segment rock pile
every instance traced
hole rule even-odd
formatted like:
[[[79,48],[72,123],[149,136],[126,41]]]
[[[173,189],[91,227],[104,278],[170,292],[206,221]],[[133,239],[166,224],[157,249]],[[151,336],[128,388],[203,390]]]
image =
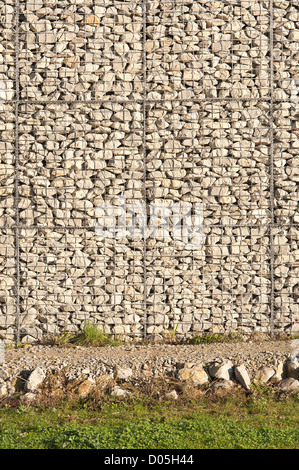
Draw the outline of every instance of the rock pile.
[[[298,286],[299,264],[298,159],[299,137],[297,91],[299,1],[274,1],[272,14],[269,0],[211,1],[75,0],[20,0],[20,13],[17,19],[13,0],[6,0],[0,7],[0,184],[0,337],[13,341],[18,327],[23,342],[34,342],[46,335],[82,329],[86,321],[96,322],[106,333],[140,336],[172,329],[179,335],[191,336],[194,332],[269,331],[273,322],[276,331],[299,331]],[[127,202],[126,221],[134,227],[115,237],[113,210],[121,197]],[[203,220],[203,243],[194,248],[195,211],[202,206]],[[154,214],[155,226],[164,230],[158,235],[150,224],[145,234],[140,226],[142,218],[152,222],[150,209],[163,207],[164,215]],[[186,232],[178,234],[172,224],[184,221]],[[138,219],[135,206],[142,206]],[[97,230],[99,223],[106,236]]]
[[[147,373],[149,368],[147,364],[139,361],[139,367],[134,369],[129,367],[111,367],[93,374],[89,368],[77,369],[76,374],[70,374],[67,367],[60,369],[53,367],[46,369],[39,366],[32,370],[19,371],[17,375],[11,376],[3,366],[0,370],[0,398],[4,399],[16,397],[16,391],[22,401],[29,403],[44,396],[44,398],[60,398],[68,396],[84,397],[97,391],[108,393],[116,397],[133,398],[142,384],[154,384],[157,378],[163,379],[164,386],[168,384],[169,390],[164,393],[165,399],[178,399],[179,393],[185,386],[204,389],[216,393],[228,390],[232,391],[238,386],[248,391],[252,390],[253,384],[269,384],[277,393],[299,391],[299,366],[298,357],[294,358],[289,357],[286,361],[273,361],[271,367],[263,365],[250,376],[247,367],[244,362],[235,364],[225,359],[212,362],[205,364],[201,362],[188,362],[182,363],[176,362],[172,365],[168,362],[160,373],[151,375]],[[161,393],[157,388],[156,393]],[[176,389],[171,389],[174,385]]]

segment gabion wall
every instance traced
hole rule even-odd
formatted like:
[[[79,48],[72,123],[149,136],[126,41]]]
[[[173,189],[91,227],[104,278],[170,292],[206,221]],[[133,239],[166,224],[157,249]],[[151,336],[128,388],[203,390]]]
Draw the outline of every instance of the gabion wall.
[[[299,1],[251,0],[71,0],[0,0],[0,242],[0,337],[9,340],[36,341],[47,335],[82,329],[86,321],[96,322],[105,332],[143,337],[173,329],[177,334],[189,336],[197,332],[295,332],[299,330],[299,213],[298,208],[299,152]],[[202,208],[202,243],[193,245],[192,238],[180,236],[165,222],[183,219],[192,228],[198,207]],[[125,218],[131,228],[115,234],[113,223],[122,212],[112,213],[121,197],[126,202]],[[137,219],[134,206],[146,209]],[[142,230],[140,219],[148,225]]]

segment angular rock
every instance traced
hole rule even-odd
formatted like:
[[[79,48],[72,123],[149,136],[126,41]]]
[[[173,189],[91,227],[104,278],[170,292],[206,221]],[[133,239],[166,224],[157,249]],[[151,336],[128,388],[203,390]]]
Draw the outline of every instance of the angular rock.
[[[262,366],[257,372],[255,376],[255,378],[256,380],[261,382],[262,383],[266,383],[275,375],[275,371],[273,368],[266,366]]]
[[[4,380],[4,381],[8,380],[10,376],[8,372],[5,369],[1,368],[0,369],[0,379]]]
[[[234,386],[234,382],[230,380],[224,379],[223,381],[215,382],[211,385],[210,390],[215,393],[221,392],[222,391],[231,390]]]
[[[275,371],[274,375],[272,376],[271,380],[275,382],[279,382],[284,379],[287,378],[287,374],[286,363],[282,361],[277,361],[274,367]]]
[[[118,386],[115,386],[112,391],[111,394],[112,396],[121,397],[128,397],[132,395],[130,391],[125,390]]]
[[[288,392],[294,391],[299,389],[299,380],[297,380],[293,378],[286,378],[281,381],[279,385],[279,388],[281,391]]]
[[[240,383],[241,386],[247,390],[249,390],[251,381],[245,366],[244,364],[240,364],[240,365],[234,367],[234,371],[236,380]]]
[[[176,391],[177,390],[173,390],[169,392],[166,392],[165,394],[165,398],[171,400],[176,400],[178,399],[178,395]]]
[[[224,361],[224,362],[212,364],[209,368],[209,373],[212,378],[227,380],[231,380],[233,377],[233,363],[230,361]]]
[[[77,392],[80,397],[84,397],[88,395],[92,390],[95,386],[95,381],[92,379],[89,378],[85,380],[78,386]]]
[[[25,384],[25,391],[29,392],[33,392],[37,390],[44,380],[46,376],[46,374],[42,368],[38,367],[32,371],[29,376]]]
[[[128,380],[132,377],[133,373],[132,369],[130,368],[125,368],[118,366],[116,366],[114,370],[114,378],[127,381]]]
[[[293,378],[299,380],[299,362],[296,356],[295,358],[289,358],[286,362],[287,377]]]
[[[177,373],[177,377],[180,381],[189,382],[195,385],[203,385],[209,383],[209,378],[207,374],[204,369],[202,364],[198,364],[194,363],[192,364],[188,363],[186,364]]]

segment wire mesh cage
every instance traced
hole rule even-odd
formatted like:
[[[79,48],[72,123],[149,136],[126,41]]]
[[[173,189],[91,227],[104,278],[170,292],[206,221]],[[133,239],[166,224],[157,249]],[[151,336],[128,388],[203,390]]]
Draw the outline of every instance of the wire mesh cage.
[[[298,163],[299,136],[298,117],[299,1],[223,0],[212,2],[204,0],[0,0],[0,241],[0,335],[1,339],[33,342],[65,331],[78,332],[89,322],[96,323],[105,333],[140,338],[163,334],[171,330],[184,337],[205,332],[240,332],[293,333],[299,330],[298,283],[299,266]]]

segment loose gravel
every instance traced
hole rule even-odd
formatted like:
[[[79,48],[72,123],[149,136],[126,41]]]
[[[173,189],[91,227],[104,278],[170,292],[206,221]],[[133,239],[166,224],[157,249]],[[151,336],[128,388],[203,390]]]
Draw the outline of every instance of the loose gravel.
[[[285,361],[292,351],[290,341],[268,341],[257,343],[244,343],[232,344],[228,343],[204,345],[166,345],[160,344],[143,346],[135,345],[128,345],[113,347],[80,347],[66,348],[47,346],[34,346],[25,349],[7,350],[5,354],[5,362],[2,367],[12,376],[18,371],[26,370],[30,371],[40,366],[45,370],[51,369],[66,370],[71,378],[79,377],[83,375],[96,377],[104,373],[111,373],[116,365],[124,368],[129,367],[134,371],[134,375],[144,376],[149,375],[158,376],[163,374],[179,364],[192,362],[206,364],[219,360],[230,360],[234,363],[244,363],[248,369],[249,373],[253,374],[260,367],[264,365],[272,365],[278,361]]]

